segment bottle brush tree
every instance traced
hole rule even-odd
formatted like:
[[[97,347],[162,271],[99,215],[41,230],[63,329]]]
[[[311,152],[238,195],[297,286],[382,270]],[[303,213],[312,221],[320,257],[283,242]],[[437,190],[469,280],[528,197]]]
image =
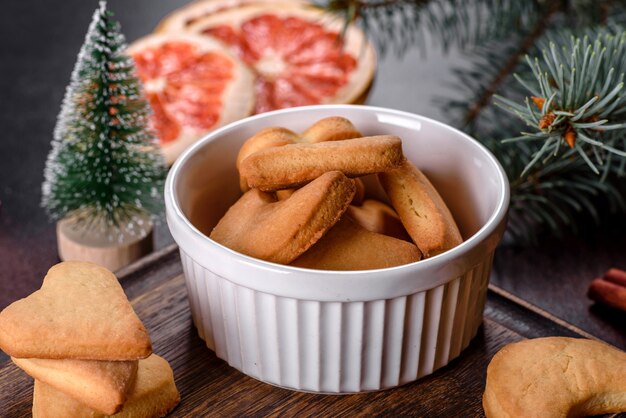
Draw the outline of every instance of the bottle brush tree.
[[[104,233],[111,241],[122,235],[142,231],[142,224],[148,215],[159,213],[162,206],[161,197],[166,168],[149,125],[150,107],[143,97],[140,83],[136,76],[133,60],[124,54],[126,44],[118,23],[112,19],[112,13],[107,10],[105,2],[101,2],[94,15],[73,71],[56,125],[51,151],[48,157],[42,191],[42,204],[53,219],[69,218],[78,227],[90,233]]]

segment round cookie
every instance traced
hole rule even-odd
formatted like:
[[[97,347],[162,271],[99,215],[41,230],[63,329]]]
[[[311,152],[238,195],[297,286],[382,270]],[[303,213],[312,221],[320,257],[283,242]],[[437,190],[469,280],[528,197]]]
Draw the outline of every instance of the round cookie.
[[[619,412],[626,412],[626,353],[603,343],[591,340],[560,337],[549,337],[526,340],[507,345],[494,356],[487,369],[487,378],[485,392],[483,398],[483,406],[487,418],[522,417],[527,418],[571,418]]]

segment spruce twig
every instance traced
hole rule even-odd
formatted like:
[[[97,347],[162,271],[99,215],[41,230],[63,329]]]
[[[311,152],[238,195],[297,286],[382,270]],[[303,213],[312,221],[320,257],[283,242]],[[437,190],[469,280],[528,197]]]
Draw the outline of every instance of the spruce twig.
[[[526,142],[507,144],[495,139],[482,140],[492,151],[503,165],[510,180],[511,196],[508,230],[518,243],[536,242],[542,231],[548,230],[550,234],[559,237],[568,232],[576,233],[581,219],[590,219],[597,224],[601,224],[600,208],[606,207],[613,212],[626,210],[626,203],[620,189],[620,182],[614,179],[619,175],[614,170],[609,178],[604,181],[589,169],[585,162],[570,150],[563,159],[554,160],[544,165],[536,165],[523,176],[521,174],[527,164],[533,157],[533,151]]]
[[[517,76],[520,83],[528,92],[524,106],[496,95],[496,104],[523,120],[530,131],[508,141],[531,141],[537,143],[531,160],[522,173],[522,177],[536,164],[561,156],[566,149],[575,151],[594,173],[600,174],[600,169],[607,173],[611,170],[610,163],[619,164],[626,155],[624,140],[626,136],[626,98],[624,94],[624,80],[626,69],[626,33],[612,34],[602,30],[597,36],[572,37],[566,43],[561,39],[552,39],[542,47],[542,59],[526,57],[527,64],[532,73],[532,77]]]
[[[586,159],[596,163],[601,156],[592,149],[585,154],[586,160],[576,151],[572,150],[562,141],[553,144],[552,151],[559,151],[559,157],[547,159],[537,158],[536,151],[546,144],[524,141],[503,142],[499,139],[529,130],[525,121],[517,116],[516,112],[527,112],[530,105],[532,111],[538,112],[537,104],[531,100],[527,106],[523,97],[530,95],[529,90],[539,90],[526,80],[534,79],[532,69],[526,63],[521,63],[516,70],[519,82],[509,75],[501,84],[498,92],[503,95],[512,112],[508,113],[490,103],[482,107],[474,120],[464,128],[488,146],[501,162],[510,179],[511,197],[508,229],[518,243],[536,241],[543,231],[559,237],[567,231],[576,232],[578,223],[591,220],[602,224],[601,214],[626,210],[624,191],[626,185],[624,168],[626,160],[609,153],[605,158],[609,161],[599,176],[587,166]],[[442,101],[441,105],[462,115],[492,82],[502,66],[516,49],[514,45],[509,48],[505,42],[494,45],[488,44],[474,49],[471,68],[455,70],[458,80],[454,89],[465,91],[466,98]],[[529,51],[530,56],[541,56],[541,48],[552,41],[559,45],[570,46],[572,30],[560,28],[565,24],[560,17],[553,24],[554,28],[546,32]],[[600,33],[619,34],[624,32],[621,26],[614,24],[612,17],[603,29],[580,29],[575,32],[585,34],[591,39]],[[532,122],[537,126],[541,119],[536,115]],[[525,168],[536,159],[536,163],[523,174]]]
[[[508,174],[512,192],[509,231],[523,241],[536,239],[538,230],[548,227],[555,236],[575,228],[582,214],[600,221],[599,208],[605,206],[612,210],[625,209],[623,190],[626,159],[621,156],[626,146],[623,131],[621,93],[618,68],[613,70],[613,79],[596,89],[604,94],[595,100],[577,101],[584,91],[583,87],[596,63],[608,62],[605,57],[597,61],[585,57],[586,45],[579,44],[574,53],[569,35],[584,32],[584,26],[601,23],[609,26],[626,22],[623,2],[606,0],[591,2],[584,0],[562,1],[558,0],[510,2],[435,0],[332,0],[323,2],[326,9],[342,15],[347,23],[355,22],[361,25],[383,53],[391,47],[399,54],[414,44],[424,46],[428,36],[447,48],[453,44],[478,57],[472,69],[456,71],[460,87],[467,91],[466,100],[445,101],[446,111],[463,113],[464,128],[484,142],[499,158]],[[539,70],[533,65],[520,66],[518,61],[525,53],[541,57],[541,48],[547,44],[536,39],[552,39],[553,43],[567,49],[555,59],[541,61]],[[544,73],[558,73],[561,61],[578,67],[573,83],[565,70],[563,82],[556,86],[556,77]],[[489,99],[495,91],[506,97],[497,102],[510,110],[508,115],[492,105]],[[600,79],[606,82],[610,69],[606,66],[599,68]],[[518,73],[519,83],[508,74],[515,68]],[[513,135],[513,142],[498,140]],[[623,28],[612,32],[623,34]],[[553,29],[543,32],[549,24]]]
[[[550,20],[557,10],[556,6],[552,8],[544,14],[542,18],[538,20],[534,27],[523,39],[515,50],[509,55],[504,64],[498,66],[498,72],[491,77],[489,84],[484,86],[480,91],[479,95],[473,102],[466,112],[463,121],[464,125],[469,125],[475,120],[484,106],[490,101],[492,96],[497,92],[506,79],[515,69],[519,63],[519,59],[530,51],[539,37],[543,34]]]
[[[431,37],[445,49],[455,44],[461,48],[482,43],[490,39],[507,37],[519,31],[525,31],[533,26],[544,14],[545,3],[561,3],[554,1],[543,2],[536,0],[519,1],[515,0],[329,0],[316,2],[327,11],[342,16],[347,25],[354,22],[360,25],[375,43],[379,52],[384,55],[391,47],[399,56],[411,46],[418,45],[425,46],[424,38]]]
[[[556,11],[563,17],[565,27],[584,27],[599,24],[604,24],[608,21],[622,22],[626,20],[623,0],[471,0],[313,0],[319,7],[342,18],[346,28],[351,22],[361,26],[377,46],[378,52],[384,55],[390,47],[400,56],[410,47],[417,45],[425,49],[426,45],[425,40],[429,38],[447,49],[453,45],[463,49],[472,48],[490,41],[508,39],[516,35],[530,32],[537,27],[538,22],[544,21]]]

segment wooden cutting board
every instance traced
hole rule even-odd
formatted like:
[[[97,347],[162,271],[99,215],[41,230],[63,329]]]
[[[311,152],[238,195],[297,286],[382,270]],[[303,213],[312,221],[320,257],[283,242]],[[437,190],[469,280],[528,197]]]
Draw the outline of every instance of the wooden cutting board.
[[[460,417],[484,417],[481,404],[486,368],[492,356],[505,344],[527,338],[554,335],[579,337],[586,336],[583,332],[509,295],[496,287],[490,287],[483,325],[477,336],[459,358],[437,372],[418,381],[395,389],[354,395],[321,395],[297,392],[272,386],[253,379],[230,367],[205,346],[193,327],[177,249],[170,247],[145,259],[118,275],[137,313],[150,332],[155,352],[170,361],[182,399],[180,404],[170,416],[176,417],[235,416],[291,416],[306,417],[369,416]],[[0,417],[25,417],[30,415],[32,399],[32,380],[3,356],[0,360]]]

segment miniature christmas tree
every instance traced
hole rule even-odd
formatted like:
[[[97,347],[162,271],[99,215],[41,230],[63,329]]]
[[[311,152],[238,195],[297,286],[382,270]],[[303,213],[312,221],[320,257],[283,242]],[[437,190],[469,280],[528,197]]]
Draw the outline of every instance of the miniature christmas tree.
[[[148,103],[142,98],[141,86],[135,74],[134,61],[124,54],[126,44],[118,23],[112,19],[112,13],[106,10],[106,2],[101,2],[95,13],[73,71],[54,133],[54,138],[45,171],[42,203],[53,219],[68,218],[83,230],[92,233],[105,233],[109,240],[121,240],[120,234],[132,234],[142,230],[147,214],[159,212],[161,206],[161,194],[165,173],[164,163],[148,125],[150,109]]]

